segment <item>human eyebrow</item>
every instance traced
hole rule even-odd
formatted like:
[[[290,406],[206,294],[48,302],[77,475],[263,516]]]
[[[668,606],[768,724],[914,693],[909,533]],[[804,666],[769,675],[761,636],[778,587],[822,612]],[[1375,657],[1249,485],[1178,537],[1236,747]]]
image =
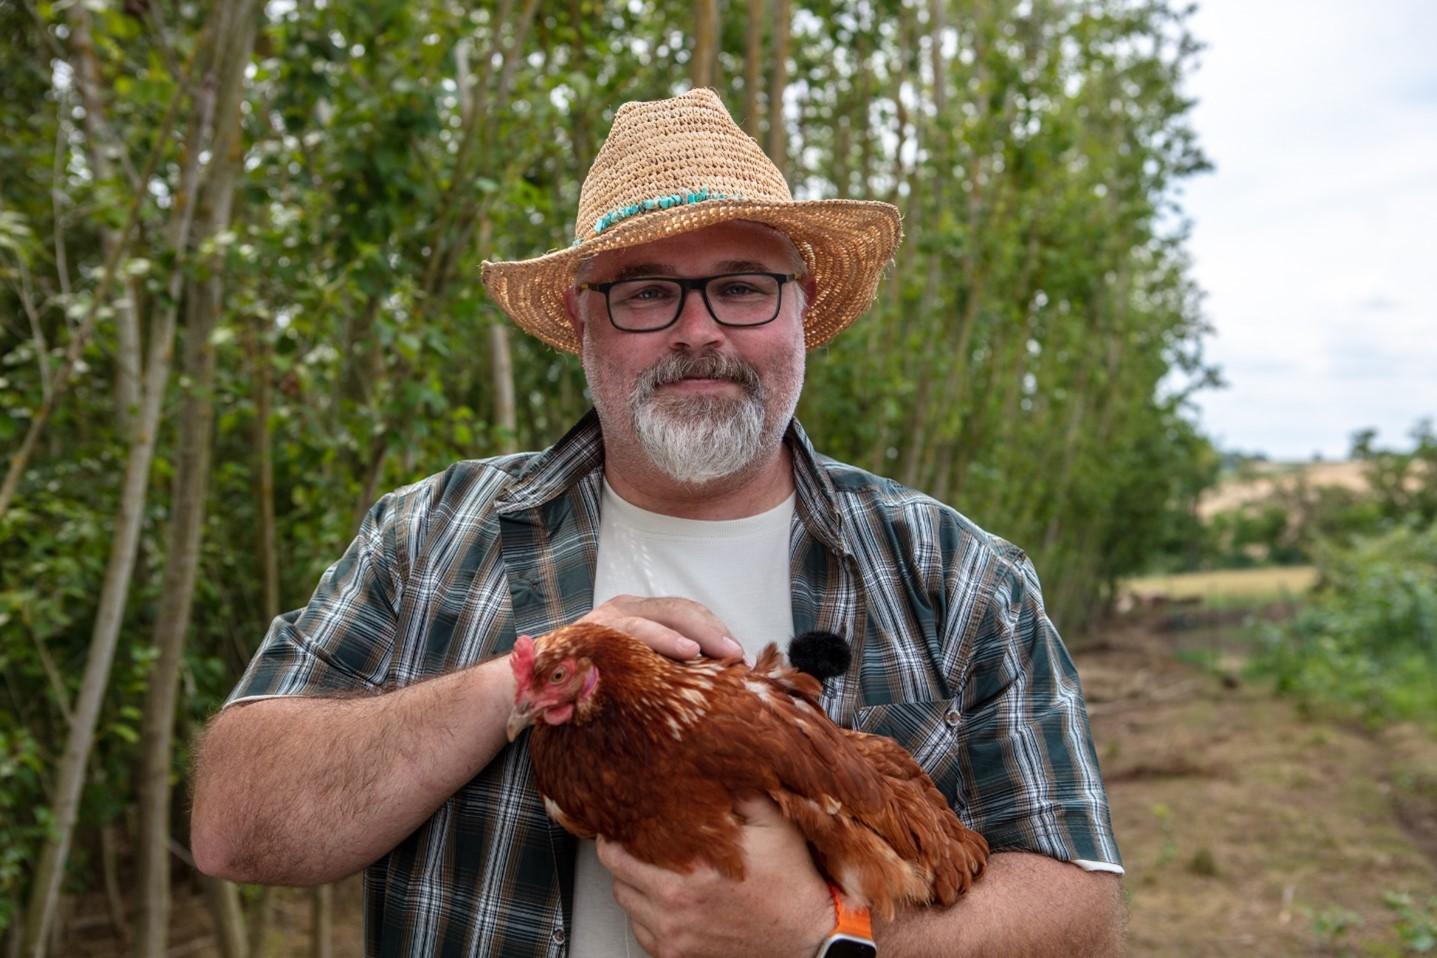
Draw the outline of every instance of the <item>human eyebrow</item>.
[[[718,263],[717,267],[720,273],[765,273],[774,271],[768,265],[753,260],[729,260]]]
[[[647,263],[640,263],[622,267],[613,278],[613,281],[621,281],[632,278],[639,277],[671,276],[676,273],[671,264]]]

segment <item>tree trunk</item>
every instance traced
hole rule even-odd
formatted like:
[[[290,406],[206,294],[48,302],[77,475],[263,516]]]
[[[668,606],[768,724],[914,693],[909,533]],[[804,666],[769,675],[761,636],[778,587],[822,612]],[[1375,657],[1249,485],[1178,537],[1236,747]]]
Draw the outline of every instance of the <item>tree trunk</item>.
[[[690,79],[693,88],[717,86],[717,59],[719,24],[718,0],[694,0],[694,40],[692,53]]]
[[[272,396],[270,353],[266,329],[255,328],[252,352],[253,394],[255,405],[255,427],[254,436],[256,511],[258,517],[257,546],[263,592],[262,620],[266,627],[280,613],[279,575],[271,425],[270,420]],[[259,328],[263,320],[256,319],[254,325]]]
[[[869,35],[865,29],[858,38],[858,61],[854,115],[853,121],[857,131],[859,150],[858,164],[860,183],[856,198],[869,198],[872,184],[873,142],[877,137],[870,131],[869,108],[873,95],[872,91],[873,81]]]
[[[774,39],[770,80],[768,92],[768,131],[767,152],[781,174],[787,178],[787,127],[784,116],[784,97],[787,85],[790,47],[791,15],[790,0],[774,0]]]
[[[279,569],[274,488],[272,433],[270,422],[272,377],[268,330],[263,319],[256,316],[249,327],[247,349],[250,361],[255,411],[254,448],[256,513],[258,520],[256,549],[262,588],[261,619],[265,628],[280,613]],[[263,958],[272,918],[274,890],[267,885],[260,890],[247,919],[249,958]]]
[[[516,452],[518,448],[517,409],[512,354],[510,342],[511,328],[507,321],[499,320],[490,327],[490,344],[491,380],[494,392],[494,426],[499,435],[498,442],[499,450],[504,453]],[[481,219],[479,227],[480,246],[487,250],[492,242],[492,222],[486,212]]]
[[[170,779],[177,690],[198,568],[210,468],[215,358],[212,337],[223,308],[223,266],[212,262],[205,278],[188,282],[185,298],[187,318],[181,374],[189,385],[181,401],[179,443],[165,565],[153,638],[158,654],[152,665],[142,721],[143,750],[138,781],[140,819],[137,878],[140,900],[134,955],[138,958],[163,958],[167,948],[169,916],[171,797]],[[244,89],[244,71],[250,57],[257,24],[258,0],[240,0],[220,6],[219,46],[215,54],[217,84],[215,134],[210,179],[198,202],[196,239],[201,242],[229,228],[234,191],[243,160],[240,106]]]
[[[569,49],[573,74],[591,76],[589,45],[593,28],[585,11],[584,0],[570,0],[570,26],[573,32],[573,40]],[[592,103],[579,103],[571,116],[574,153],[573,160],[577,164],[592,160],[596,152],[594,144],[593,123],[597,112]],[[491,248],[492,235],[490,240],[481,239],[480,248],[486,256]],[[481,238],[485,234],[481,223]]]
[[[518,451],[517,413],[513,366],[510,342],[511,328],[505,321],[499,321],[490,326],[491,352],[491,372],[495,394],[494,403],[495,427],[499,434],[498,442],[499,452],[510,453]]]
[[[148,194],[137,188],[116,246],[106,251],[100,281],[85,314],[73,332],[64,359],[55,371],[49,392],[35,412],[21,444],[11,456],[4,480],[0,484],[0,516],[4,515],[18,490],[21,479],[50,418],[58,407],[94,330],[100,307],[107,299],[116,278],[120,259],[128,249],[140,217],[140,210]],[[145,168],[138,178],[141,183],[149,182],[162,154],[166,152],[179,106],[189,86],[202,43],[197,42],[159,126],[159,131]],[[192,204],[182,201],[171,208],[171,231],[178,216],[187,216]],[[197,160],[197,150],[189,162]]]
[[[102,875],[111,924],[117,936],[126,948],[131,944],[133,933],[127,918],[124,897],[120,887],[116,831],[113,822],[101,826],[99,832]]]
[[[492,154],[490,117],[507,109],[510,89],[537,11],[538,0],[526,0],[513,29],[513,34],[507,50],[503,50],[501,72],[492,96],[484,89],[495,53],[499,53],[499,36],[508,17],[502,13],[496,21],[490,55],[481,60],[481,70],[469,101],[470,107],[459,136],[460,141],[452,173],[439,207],[439,214],[432,232],[430,256],[422,286],[425,297],[425,309],[436,306],[453,273],[454,259],[464,247],[454,223],[473,217],[477,203],[471,184],[475,150],[489,147]],[[462,190],[466,197],[462,202],[455,197]]]
[[[311,958],[333,958],[333,885],[327,884],[315,887],[312,892]]]
[[[223,958],[248,958],[245,924],[237,885],[201,874],[200,879],[211,916],[220,953]]]
[[[924,208],[920,213],[926,226],[935,232],[940,228],[945,210],[945,189],[949,154],[946,110],[947,98],[946,68],[942,52],[942,0],[928,0],[931,89],[934,115],[923,136],[930,158],[930,164]],[[916,357],[919,367],[914,402],[906,435],[899,481],[914,488],[922,484],[932,452],[929,435],[934,419],[947,413],[947,408],[940,404],[935,408],[930,398],[935,374],[948,382],[957,372],[951,364],[962,361],[950,355],[943,358],[940,350],[941,368],[936,369],[931,356],[920,354]],[[924,289],[920,305],[920,322],[931,323],[936,330],[945,331],[946,299],[940,287],[943,257],[936,248],[927,252]]]
[[[182,179],[172,210],[168,230],[169,246],[175,251],[176,262],[168,283],[166,303],[151,332],[141,405],[130,438],[117,521],[75,713],[59,768],[52,803],[53,829],[39,856],[27,912],[25,950],[27,958],[44,958],[79,810],[87,763],[119,635],[143,522],[148,480],[171,365],[176,317],[195,206],[193,201],[201,180],[200,155],[210,140],[214,79],[212,65],[203,84],[194,94],[194,108],[185,146]],[[200,42],[213,46],[212,35]]]
[[[762,120],[760,106],[765,0],[751,0],[747,7],[747,15],[745,39],[745,60],[744,85],[745,101],[743,117],[743,128],[756,141],[762,141],[761,128]]]
[[[108,181],[114,177],[111,155],[123,156],[124,145],[114,137],[104,119],[104,108],[99,94],[100,70],[95,58],[88,7],[76,3],[68,11],[67,19],[71,34],[72,62],[77,88],[84,111],[86,155],[98,181]],[[126,295],[114,305],[117,338],[114,392],[117,431],[121,436],[129,433],[132,418],[139,405],[142,349],[138,315],[139,291],[134,279],[126,278]],[[101,225],[99,232],[106,260],[117,259],[124,246],[119,230]],[[140,184],[131,185],[138,192],[142,192]]]
[[[1020,418],[1019,405],[1029,352],[1028,345],[1037,327],[1039,306],[1036,299],[1038,291],[1036,275],[1039,249],[1039,224],[1036,216],[1028,228],[1024,258],[1019,278],[1012,288],[1020,293],[1024,318],[1021,326],[1000,339],[992,349],[988,360],[989,382],[985,392],[994,395],[990,406],[993,417],[985,439],[999,432],[1015,430]],[[1002,456],[987,463],[1001,474],[1016,460],[1014,444],[1011,440],[994,448],[981,441],[960,442],[957,451],[958,459],[954,466],[954,490],[962,490],[975,450],[992,448],[991,457]],[[1002,486],[989,485],[980,503],[968,503],[976,515],[987,515],[1005,508],[1001,495]]]
[[[461,131],[458,153],[432,234],[432,248],[423,283],[423,296],[415,321],[421,324],[426,315],[443,308],[447,289],[456,274],[458,255],[468,246],[474,223],[483,217],[480,200],[473,199],[468,186],[472,165],[502,153],[504,147],[485,135],[491,130],[487,117],[508,109],[513,84],[539,5],[538,0],[525,0],[514,26],[512,39],[503,54],[500,74],[494,94],[487,99],[482,95],[487,66],[474,86],[470,112]],[[355,529],[373,503],[388,452],[383,429],[371,442],[362,475],[361,488],[353,512]],[[496,26],[495,42],[485,63],[491,62],[498,51],[498,31]],[[468,191],[463,202],[454,199],[454,194],[462,189]],[[401,378],[408,373],[401,363],[394,375]],[[501,15],[496,22],[502,25],[508,17]]]

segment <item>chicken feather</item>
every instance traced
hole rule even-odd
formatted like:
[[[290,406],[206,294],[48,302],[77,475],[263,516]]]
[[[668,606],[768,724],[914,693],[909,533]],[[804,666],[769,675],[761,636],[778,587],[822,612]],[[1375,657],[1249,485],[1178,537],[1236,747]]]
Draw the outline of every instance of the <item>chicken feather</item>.
[[[839,728],[820,708],[820,683],[788,665],[770,644],[751,668],[739,658],[674,663],[622,632],[586,622],[562,628],[536,640],[520,636],[511,659],[516,679],[516,702],[509,728],[511,740],[523,726],[533,724],[529,743],[536,783],[551,817],[572,834],[618,841],[640,860],[682,872],[704,863],[736,881],[745,873],[735,801],[766,794],[807,839],[816,864],[853,907],[868,906],[878,917],[891,918],[899,906],[953,904],[983,871],[989,852],[984,838],[961,823],[934,784],[908,752],[890,738]]]

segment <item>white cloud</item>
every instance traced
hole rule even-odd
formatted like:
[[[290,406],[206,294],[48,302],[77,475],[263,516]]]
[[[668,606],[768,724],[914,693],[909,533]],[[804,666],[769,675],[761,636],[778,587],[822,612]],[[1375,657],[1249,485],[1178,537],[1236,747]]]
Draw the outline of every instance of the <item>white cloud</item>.
[[[1204,309],[1217,330],[1207,354],[1222,366],[1231,388],[1199,397],[1203,426],[1223,445],[1288,458],[1343,455],[1354,430],[1376,426],[1385,442],[1400,443],[1417,418],[1437,415],[1437,296],[1430,277],[1437,251],[1437,60],[1429,52],[1437,29],[1437,5],[1421,0],[1387,0],[1375,3],[1208,0],[1192,20],[1193,32],[1208,45],[1188,90],[1200,100],[1192,121],[1217,170],[1186,185],[1183,203],[1193,219],[1194,276],[1209,295]]]

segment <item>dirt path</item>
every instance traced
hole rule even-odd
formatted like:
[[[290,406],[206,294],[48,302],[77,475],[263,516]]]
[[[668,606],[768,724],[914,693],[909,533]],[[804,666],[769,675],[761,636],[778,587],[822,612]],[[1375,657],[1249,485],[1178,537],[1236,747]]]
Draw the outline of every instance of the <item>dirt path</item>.
[[[1149,621],[1118,624],[1076,652],[1126,867],[1132,955],[1407,955],[1396,914],[1384,901],[1385,894],[1408,893],[1421,905],[1437,896],[1437,740],[1410,726],[1373,733],[1310,715],[1259,685],[1184,663],[1178,646],[1193,642],[1193,634],[1164,634]],[[1198,637],[1210,653],[1221,636]]]

